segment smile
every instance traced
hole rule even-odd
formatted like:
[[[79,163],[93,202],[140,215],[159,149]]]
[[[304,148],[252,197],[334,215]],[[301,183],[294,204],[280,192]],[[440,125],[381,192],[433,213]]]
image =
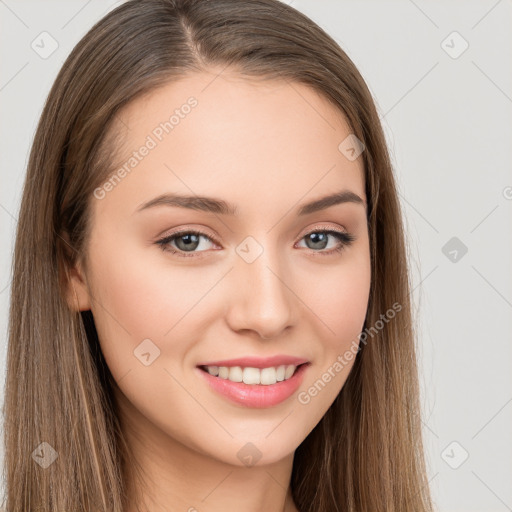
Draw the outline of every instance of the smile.
[[[305,372],[312,363],[304,363],[297,366],[293,365],[282,365],[275,367],[258,368],[237,366],[231,367],[199,365],[196,370],[209,386],[213,390],[230,401],[243,406],[257,408],[263,408],[275,406],[289,398],[301,385]]]

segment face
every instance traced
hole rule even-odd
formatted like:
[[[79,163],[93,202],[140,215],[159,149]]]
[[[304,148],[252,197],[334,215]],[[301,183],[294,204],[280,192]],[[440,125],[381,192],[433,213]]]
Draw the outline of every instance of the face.
[[[259,458],[258,464],[273,463],[291,454],[321,419],[344,385],[353,363],[368,304],[371,272],[362,156],[350,158],[338,147],[352,132],[340,112],[310,88],[297,83],[243,79],[235,74],[204,72],[170,84],[132,102],[120,113],[117,128],[124,134],[116,176],[96,189],[91,205],[91,228],[85,261],[78,266],[72,280],[80,308],[92,310],[104,357],[116,382],[121,413],[135,430],[150,431],[210,458],[240,466],[246,463],[245,455]],[[306,361],[290,379],[283,380],[283,370],[245,371],[245,367],[295,366]],[[307,208],[303,205],[346,191],[362,200],[334,201]],[[226,370],[211,368],[212,375],[197,366],[227,360],[228,374],[240,384],[224,379]],[[252,377],[277,384],[250,384]],[[237,364],[237,358],[258,358]],[[175,196],[192,196],[188,202]]]

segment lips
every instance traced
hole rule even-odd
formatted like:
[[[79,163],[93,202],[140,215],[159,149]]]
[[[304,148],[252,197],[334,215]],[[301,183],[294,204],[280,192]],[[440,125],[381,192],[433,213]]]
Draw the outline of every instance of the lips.
[[[227,379],[221,378],[211,375],[199,367],[196,370],[198,377],[207,383],[211,390],[233,403],[239,406],[254,408],[263,408],[274,407],[290,398],[298,389],[303,381],[304,375],[312,363],[306,363],[298,366],[292,376],[286,380],[267,385],[251,384],[247,384],[243,382],[233,382]],[[229,360],[222,363],[228,363],[241,360]]]
[[[294,356],[284,355],[269,356],[271,357],[262,358],[250,356],[227,360],[221,360],[202,362],[196,365],[197,367],[214,366],[219,366],[232,367],[236,366],[257,368],[261,369],[270,367],[274,367],[282,365],[293,365],[297,366],[309,362],[307,359]]]

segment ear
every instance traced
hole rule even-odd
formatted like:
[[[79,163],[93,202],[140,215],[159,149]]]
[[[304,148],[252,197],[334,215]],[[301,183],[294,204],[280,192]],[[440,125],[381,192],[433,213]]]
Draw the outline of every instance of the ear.
[[[75,252],[75,259],[72,258],[73,250],[69,242],[69,238],[68,234],[64,232],[57,239],[57,248],[59,264],[59,271],[61,282],[61,287],[67,303],[69,307],[72,311],[86,311],[91,309],[91,304],[89,288],[86,277],[85,269],[81,258]]]
[[[73,311],[86,311],[91,309],[90,293],[82,266],[79,261],[75,266],[67,270],[66,275],[66,299],[69,306]]]

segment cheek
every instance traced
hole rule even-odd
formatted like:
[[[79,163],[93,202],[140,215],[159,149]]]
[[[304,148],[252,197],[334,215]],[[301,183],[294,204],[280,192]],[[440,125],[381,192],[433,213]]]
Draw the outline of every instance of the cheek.
[[[113,244],[101,252],[96,253],[92,270],[93,315],[104,355],[113,373],[124,374],[134,363],[134,351],[143,340],[149,339],[161,350],[159,364],[171,357],[167,349],[172,346],[172,359],[179,359],[180,353],[184,354],[189,346],[183,340],[195,340],[194,329],[199,330],[203,321],[215,315],[214,306],[206,296],[219,277],[210,269],[167,263],[164,255],[160,254],[160,249],[137,249],[132,247],[122,250],[120,244]],[[180,344],[172,344],[173,338],[180,338]]]
[[[307,419],[308,431],[318,424],[343,387],[353,367],[368,305],[371,277],[370,259],[363,253],[360,258],[331,267],[327,272],[322,271],[315,281],[315,286],[310,286],[306,302],[312,311],[310,322],[316,326],[315,337],[318,341],[318,358],[309,376],[305,381],[297,397],[300,409]]]
[[[340,263],[340,265],[334,265],[327,269],[317,270],[314,282],[308,277],[309,284],[305,302],[316,318],[322,333],[318,332],[319,337],[324,340],[325,348],[341,349],[357,338],[362,329],[367,310],[370,290],[371,272],[369,260],[364,258],[358,259],[353,262]]]

